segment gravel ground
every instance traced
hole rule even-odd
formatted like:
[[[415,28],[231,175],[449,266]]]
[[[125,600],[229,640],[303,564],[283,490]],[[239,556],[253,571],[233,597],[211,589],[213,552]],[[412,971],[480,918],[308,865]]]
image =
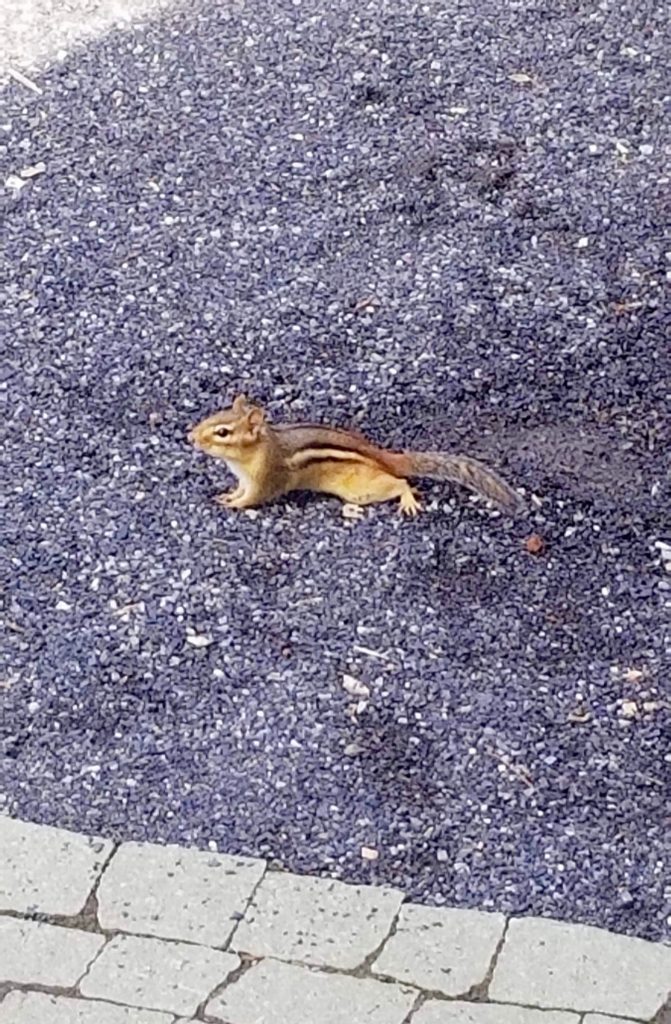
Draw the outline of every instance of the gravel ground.
[[[273,858],[292,869],[402,885],[419,901],[553,915],[655,938],[671,934],[669,605],[671,601],[668,444],[671,370],[664,231],[670,185],[662,103],[668,91],[668,16],[661,2],[533,4],[472,0],[426,3],[403,13],[389,0],[341,0],[333,12],[316,0],[233,0],[93,43],[41,78],[41,97],[12,82],[2,95],[5,469],[10,487],[3,523],[5,611],[1,783],[4,810],[30,819],[125,838],[180,841]],[[428,509],[416,522],[403,522],[390,505],[369,509],[361,523],[343,519],[337,501],[297,496],[252,514],[227,514],[210,500],[226,484],[224,468],[188,449],[185,428],[244,388],[279,416],[355,424],[389,444],[461,449],[485,457],[541,503],[528,522],[511,522],[456,489],[425,485]],[[534,556],[523,543],[533,531],[544,537],[545,549]],[[360,701],[342,683],[348,674],[366,686]]]

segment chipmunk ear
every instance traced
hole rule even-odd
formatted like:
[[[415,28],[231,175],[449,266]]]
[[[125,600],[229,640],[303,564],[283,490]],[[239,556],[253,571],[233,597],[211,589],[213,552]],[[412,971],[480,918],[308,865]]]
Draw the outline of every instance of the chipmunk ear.
[[[249,408],[247,415],[247,422],[252,432],[257,436],[266,421],[265,410],[255,406]]]
[[[245,395],[240,393],[234,400],[232,404],[232,408],[233,412],[237,414],[241,414],[247,409],[249,404]]]

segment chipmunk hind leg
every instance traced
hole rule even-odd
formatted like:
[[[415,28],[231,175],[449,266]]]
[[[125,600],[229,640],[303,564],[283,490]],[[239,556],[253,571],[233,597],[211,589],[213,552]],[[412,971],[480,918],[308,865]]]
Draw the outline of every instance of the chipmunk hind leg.
[[[348,503],[358,505],[366,505],[400,498],[400,512],[413,516],[419,512],[420,506],[411,487],[405,479],[399,478],[381,469],[371,467],[365,464],[344,467],[341,473],[331,475],[329,490]]]

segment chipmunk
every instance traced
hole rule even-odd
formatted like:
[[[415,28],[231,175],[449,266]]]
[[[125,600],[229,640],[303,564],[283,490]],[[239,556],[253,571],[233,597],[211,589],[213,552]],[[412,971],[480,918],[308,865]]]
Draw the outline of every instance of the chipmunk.
[[[215,500],[226,507],[241,509],[254,507],[294,490],[304,490],[333,494],[350,504],[363,505],[399,498],[401,513],[414,516],[422,509],[407,478],[420,477],[459,483],[493,501],[510,513],[520,512],[524,504],[516,492],[495,473],[479,462],[466,456],[437,452],[393,452],[378,447],[357,432],[308,423],[270,424],[263,409],[239,395],[231,407],[208,417],[189,431],[188,440],[197,448],[224,461],[239,481],[233,492],[217,496]]]

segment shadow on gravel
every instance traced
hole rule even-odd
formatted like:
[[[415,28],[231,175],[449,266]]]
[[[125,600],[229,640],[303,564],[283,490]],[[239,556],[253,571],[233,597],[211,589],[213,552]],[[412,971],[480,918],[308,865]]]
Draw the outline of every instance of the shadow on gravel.
[[[669,934],[669,660],[663,633],[671,582],[659,542],[669,542],[669,323],[663,231],[668,173],[663,151],[664,25],[662,5],[625,3],[609,11],[580,3],[502,11],[499,3],[434,4],[399,16],[397,4],[263,2],[214,5],[81,50],[43,77],[40,98],[12,85],[2,96],[3,333],[5,549],[0,792],[4,809],[19,816],[117,837],[187,842],[273,858],[292,869],[402,885],[416,900],[573,918],[656,939]],[[342,519],[337,503],[297,497],[248,515],[227,515],[211,503],[226,473],[187,448],[186,428],[244,387],[276,416],[355,424],[388,445],[462,449],[485,458],[540,501],[528,523],[510,523],[460,492],[425,485],[426,512],[414,524],[379,506],[358,523]],[[347,673],[370,691],[361,704],[342,688]],[[546,544],[536,557],[524,548],[532,531]],[[362,846],[378,850],[377,861],[362,860]]]

